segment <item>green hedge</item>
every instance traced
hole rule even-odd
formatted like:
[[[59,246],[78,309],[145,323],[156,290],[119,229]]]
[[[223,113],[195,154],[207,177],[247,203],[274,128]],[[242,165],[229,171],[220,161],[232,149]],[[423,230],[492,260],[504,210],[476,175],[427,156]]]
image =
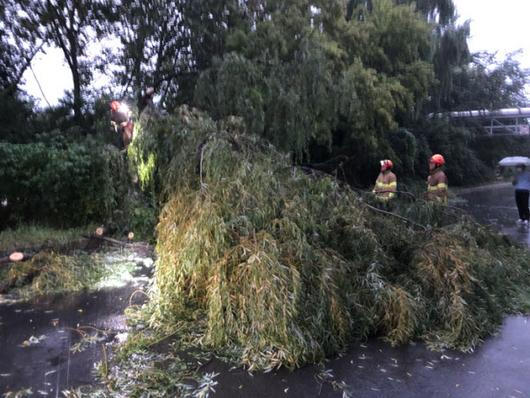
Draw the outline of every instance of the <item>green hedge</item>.
[[[127,194],[128,176],[124,155],[111,146],[103,146],[90,139],[84,139],[77,142],[64,142],[51,141],[26,144],[0,143],[0,201],[5,201],[2,207],[3,223],[11,225],[24,221],[39,222],[63,226],[108,220]]]

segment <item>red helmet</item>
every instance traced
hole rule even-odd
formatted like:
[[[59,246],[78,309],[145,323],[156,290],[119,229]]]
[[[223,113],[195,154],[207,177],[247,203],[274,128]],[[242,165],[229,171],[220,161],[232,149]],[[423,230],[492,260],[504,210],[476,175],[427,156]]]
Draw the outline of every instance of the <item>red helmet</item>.
[[[119,101],[118,101],[115,100],[110,103],[110,107],[112,111],[117,112],[120,107],[120,105],[121,105]]]
[[[444,165],[445,165],[445,161],[444,157],[440,154],[436,154],[432,156],[430,160],[430,163],[433,163],[435,166],[440,167]]]
[[[389,170],[393,168],[393,163],[392,161],[387,159],[388,160],[381,160],[380,162],[381,168],[384,172],[385,171]]]

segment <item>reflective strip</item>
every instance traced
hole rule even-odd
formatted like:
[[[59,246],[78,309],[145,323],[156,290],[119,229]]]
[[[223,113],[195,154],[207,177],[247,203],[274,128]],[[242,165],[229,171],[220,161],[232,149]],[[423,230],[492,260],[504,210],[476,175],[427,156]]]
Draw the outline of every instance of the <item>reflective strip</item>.
[[[395,198],[396,194],[391,192],[387,192],[379,193],[375,192],[376,197],[378,200],[386,202],[394,198]]]
[[[386,184],[382,182],[377,182],[376,185],[376,187],[381,188],[396,188],[397,186],[397,182],[393,182]]]
[[[428,190],[429,192],[442,190],[446,190],[448,189],[448,185],[445,183],[439,183],[439,184],[432,186],[433,185],[428,185]]]
[[[447,192],[448,190],[448,185],[445,183],[437,183],[439,184],[433,186],[429,185],[428,186],[428,192],[434,194],[429,199],[434,202],[435,202],[446,205],[448,202]]]

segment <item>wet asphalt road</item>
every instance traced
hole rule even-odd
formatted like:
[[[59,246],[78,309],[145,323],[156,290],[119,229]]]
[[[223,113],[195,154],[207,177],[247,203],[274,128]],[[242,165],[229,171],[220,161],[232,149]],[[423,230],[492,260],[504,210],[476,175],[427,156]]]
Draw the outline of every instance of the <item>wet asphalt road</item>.
[[[393,348],[377,339],[355,344],[346,353],[325,363],[324,368],[309,366],[293,372],[282,370],[273,373],[249,375],[246,371],[215,362],[208,365],[204,370],[218,373],[215,397],[342,397],[344,391],[348,391],[351,397],[493,397],[530,397],[530,317],[507,317],[497,336],[491,337],[473,353],[465,354],[454,352],[431,352],[422,344],[414,344]],[[129,287],[86,294],[44,298],[35,303],[0,305],[0,393],[31,387],[35,396],[59,396],[62,390],[94,382],[93,364],[101,359],[103,341],[93,344],[81,353],[73,353],[70,348],[79,340],[79,333],[72,329],[87,325],[104,329],[113,329],[107,340],[125,328],[123,312],[134,286]],[[493,225],[522,244],[530,244],[528,232],[519,229],[514,222],[517,217],[512,188],[508,186],[495,186],[488,189],[468,190],[461,195],[467,201],[464,205],[479,221]],[[47,336],[37,344],[26,347],[21,346],[28,338]],[[345,388],[334,388],[331,382],[344,383]]]
[[[35,396],[56,396],[69,387],[90,384],[94,381],[94,364],[101,360],[103,340],[89,345],[81,352],[73,352],[72,347],[81,340],[81,333],[95,334],[93,327],[103,330],[113,330],[106,339],[112,339],[115,333],[125,329],[125,321],[123,313],[128,304],[127,299],[132,291],[132,286],[118,289],[104,290],[91,294],[64,295],[39,299],[35,302],[0,306],[0,373],[0,392],[15,391],[25,388],[31,388]],[[27,345],[32,336],[38,340],[33,344]]]
[[[138,263],[133,275],[128,274],[123,276],[123,281],[114,281],[119,287],[103,288],[97,291],[41,297],[29,302],[10,302],[9,297],[0,295],[0,395],[31,389],[31,396],[40,397],[63,397],[62,391],[95,383],[96,377],[95,365],[106,356],[106,343],[112,341],[117,334],[127,329],[124,311],[130,304],[140,304],[145,298],[145,294],[135,294],[140,290],[145,289],[151,269],[144,266],[145,250],[141,250],[140,257],[132,254],[130,261]],[[131,256],[127,253],[123,253],[114,258]]]
[[[530,322],[524,317],[510,317],[505,322],[501,334],[489,339],[473,353],[465,354],[454,352],[433,352],[428,350],[421,344],[415,344],[394,348],[378,340],[371,340],[365,343],[357,343],[342,357],[330,360],[324,367],[331,370],[337,382],[343,381],[348,385],[351,397],[406,397],[410,398],[441,397],[475,397],[479,398],[500,397],[530,397]],[[272,374],[257,374],[252,377],[240,370],[221,374],[218,378],[217,397],[342,397],[342,390],[335,391],[330,383],[320,383],[317,376],[322,371],[312,365],[292,373],[282,371]]]
[[[496,184],[488,187],[464,190],[460,195],[465,201],[462,207],[467,211],[474,216],[476,220],[484,224],[490,225],[499,230],[513,240],[519,243],[530,247],[530,235],[527,230],[521,227],[517,226],[516,221],[519,217],[515,201],[515,196],[513,187],[508,183],[503,184]]]

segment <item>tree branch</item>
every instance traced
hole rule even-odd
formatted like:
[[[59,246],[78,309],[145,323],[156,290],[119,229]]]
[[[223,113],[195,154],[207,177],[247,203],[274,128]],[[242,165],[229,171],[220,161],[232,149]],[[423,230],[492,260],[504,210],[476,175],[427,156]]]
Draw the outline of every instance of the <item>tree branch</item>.
[[[39,46],[33,49],[29,56],[25,57],[25,62],[20,69],[16,77],[12,83],[11,84],[9,90],[16,90],[26,70],[30,67],[32,62],[34,58],[41,50],[45,43],[46,42],[42,42]]]

